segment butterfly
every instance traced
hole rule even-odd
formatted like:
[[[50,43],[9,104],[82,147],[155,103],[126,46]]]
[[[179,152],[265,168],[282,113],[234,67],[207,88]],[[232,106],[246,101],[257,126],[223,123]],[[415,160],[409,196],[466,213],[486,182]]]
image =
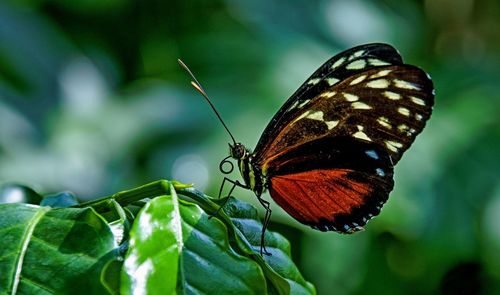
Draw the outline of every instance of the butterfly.
[[[229,196],[236,186],[252,190],[266,210],[261,244],[261,254],[264,241],[264,233],[271,214],[270,203],[261,196],[267,190],[274,201],[296,220],[317,230],[351,233],[361,230],[371,218],[378,215],[394,186],[393,174],[395,166],[425,126],[431,115],[435,93],[430,76],[416,66],[405,64],[397,50],[388,44],[374,43],[357,46],[337,54],[316,70],[284,104],[270,121],[253,151],[234,140],[230,147],[230,155],[221,162],[221,172],[230,173],[222,167],[231,158],[236,160],[244,183],[225,177],[220,191],[226,182],[232,183]]]

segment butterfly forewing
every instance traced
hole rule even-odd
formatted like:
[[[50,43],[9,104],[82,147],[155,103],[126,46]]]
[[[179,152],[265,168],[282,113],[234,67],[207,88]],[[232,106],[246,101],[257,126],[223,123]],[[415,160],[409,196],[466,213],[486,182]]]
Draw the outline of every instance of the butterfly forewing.
[[[324,92],[345,79],[370,68],[374,68],[392,65],[398,65],[403,64],[402,59],[396,49],[389,45],[377,43],[358,46],[345,51],[338,54],[326,62],[310,76],[286,102],[274,116],[259,141],[258,146],[263,146],[269,143],[281,126],[286,125],[293,117],[310,103],[311,99]]]
[[[279,131],[271,142],[263,149],[258,145],[255,152],[256,158],[264,163],[279,154],[286,152],[290,148],[321,137],[351,136],[357,140],[376,143],[389,152],[394,164],[400,159],[402,154],[411,144],[423,128],[432,111],[433,99],[433,90],[432,83],[425,72],[413,66],[407,65],[399,65],[372,69],[356,74],[325,90],[315,97],[310,99],[312,101],[283,126],[280,126]]]
[[[292,216],[299,221],[320,230],[335,230],[341,232],[350,232],[358,230],[372,217],[377,215],[393,187],[393,170],[390,158],[387,152],[374,143],[364,143],[350,136],[340,136],[338,137],[323,137],[295,147],[271,160],[268,164],[267,173],[271,175],[268,186],[273,199]]]

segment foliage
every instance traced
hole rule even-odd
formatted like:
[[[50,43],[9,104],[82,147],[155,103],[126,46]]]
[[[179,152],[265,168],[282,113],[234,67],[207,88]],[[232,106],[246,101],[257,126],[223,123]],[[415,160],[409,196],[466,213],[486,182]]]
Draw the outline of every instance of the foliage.
[[[92,202],[61,207],[67,198],[67,192],[45,198],[56,199],[56,208],[19,203],[0,203],[0,226],[3,238],[0,247],[0,294],[215,294],[315,294],[314,286],[305,281],[290,258],[290,244],[280,235],[273,232],[266,232],[266,246],[272,255],[263,257],[258,252],[260,248],[260,239],[256,239],[262,228],[254,208],[243,202],[233,199],[220,201],[227,203],[227,207],[218,212],[220,207],[204,194],[179,183],[161,180],[132,190],[118,193]],[[141,207],[135,215],[127,206]],[[185,198],[179,198],[178,193]]]

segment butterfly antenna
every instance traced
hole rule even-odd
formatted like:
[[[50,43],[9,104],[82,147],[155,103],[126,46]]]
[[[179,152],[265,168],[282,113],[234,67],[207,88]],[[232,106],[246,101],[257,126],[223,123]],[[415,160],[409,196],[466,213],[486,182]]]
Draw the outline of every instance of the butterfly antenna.
[[[209,104],[224,127],[230,136],[234,144],[236,145],[236,142],[232,134],[225,123],[222,119],[220,115],[211,101],[200,83],[198,81],[194,75],[184,62],[182,60],[178,59],[178,63],[187,71],[193,80],[192,82],[191,80],[191,85],[204,97]]]

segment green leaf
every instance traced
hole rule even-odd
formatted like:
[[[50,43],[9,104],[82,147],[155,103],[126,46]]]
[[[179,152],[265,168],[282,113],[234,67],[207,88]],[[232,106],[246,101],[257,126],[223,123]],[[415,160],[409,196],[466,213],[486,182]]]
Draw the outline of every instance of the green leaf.
[[[266,236],[266,247],[273,255],[262,257],[259,253],[262,226],[258,219],[256,209],[250,205],[233,199],[228,199],[224,210],[204,194],[188,186],[173,182],[161,180],[80,205],[75,208],[52,208],[18,204],[5,204],[0,207],[0,228],[4,245],[0,245],[0,293],[25,293],[48,294],[61,293],[134,294],[138,293],[157,294],[314,294],[315,290],[300,274],[290,258],[290,245],[281,235],[267,231]],[[176,189],[190,200],[178,199]],[[133,204],[140,210],[133,214],[130,210]],[[121,257],[128,251],[124,261]],[[139,201],[151,198],[149,202]]]
[[[264,255],[264,259],[260,254],[260,240],[262,229],[262,225],[258,218],[257,210],[252,205],[233,198],[214,200],[221,204],[225,203],[223,212],[220,212],[216,217],[225,223],[227,227],[231,244],[234,250],[240,254],[248,257],[258,263],[264,273],[266,279],[270,282],[268,291],[271,293],[286,294],[316,294],[315,287],[304,279],[294,264],[290,257],[290,246],[287,240],[282,236],[276,233],[266,230],[265,243],[266,248],[272,255]],[[211,198],[192,188],[178,190],[181,194],[193,199],[199,204],[208,212],[215,212],[218,208]]]
[[[266,281],[260,267],[255,261],[237,253],[229,246],[226,225],[216,218],[211,218],[197,205],[178,199],[175,190],[171,189],[171,195],[158,197],[154,199],[145,206],[139,214],[132,228],[130,235],[130,249],[125,261],[122,279],[122,294],[138,293],[149,294],[173,294],[177,293],[193,294],[266,294]]]
[[[291,294],[315,294],[315,287],[304,279],[291,259],[291,249],[290,244],[283,236],[278,233],[267,230],[265,234],[265,244],[267,251],[272,255],[263,255],[266,264],[262,263],[261,259],[256,259],[265,271],[269,265],[279,276],[267,272],[266,275],[272,282],[275,287],[282,290],[286,290]],[[233,223],[245,237],[254,250],[250,253],[247,247],[245,250],[248,254],[253,256],[260,251],[262,225],[258,217],[258,213],[255,207],[250,204],[246,203],[231,197],[227,201],[223,200],[227,204],[223,207],[225,212],[229,215]]]
[[[114,295],[116,294],[120,294],[120,281],[121,273],[123,266],[123,259],[114,259],[116,260],[111,260],[106,263],[102,269],[101,280],[102,283],[110,294]]]
[[[111,231],[105,221],[91,208],[79,209],[71,208],[57,209],[21,204],[1,204],[0,209],[0,232],[3,239],[0,251],[0,293],[19,294],[107,294],[106,290],[100,282],[101,269],[108,261],[115,259],[118,254]]]
[[[130,213],[125,210],[120,204],[113,199],[112,199],[105,203],[107,207],[108,211],[100,212],[100,216],[107,221],[110,228],[115,238],[115,243],[118,245],[122,244],[124,241],[128,240],[128,234],[130,230],[131,224],[133,222],[133,218]]]

